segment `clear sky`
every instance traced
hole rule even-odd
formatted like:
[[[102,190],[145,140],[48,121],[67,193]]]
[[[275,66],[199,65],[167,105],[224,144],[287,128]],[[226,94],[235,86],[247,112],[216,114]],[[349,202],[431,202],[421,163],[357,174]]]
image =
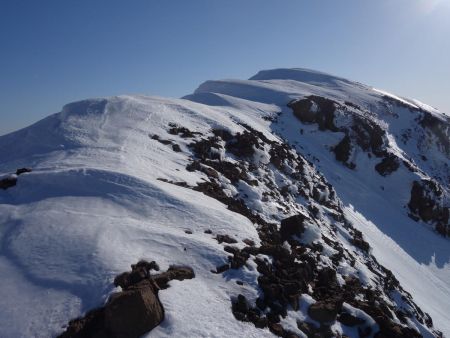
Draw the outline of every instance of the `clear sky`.
[[[91,97],[134,93],[178,97],[191,93],[202,82],[209,79],[232,78],[248,78],[259,70],[283,67],[305,67],[328,72],[391,91],[400,95],[419,99],[444,111],[450,112],[450,0],[225,0],[10,0],[0,0],[0,135],[28,125],[48,115],[59,111],[65,103]]]

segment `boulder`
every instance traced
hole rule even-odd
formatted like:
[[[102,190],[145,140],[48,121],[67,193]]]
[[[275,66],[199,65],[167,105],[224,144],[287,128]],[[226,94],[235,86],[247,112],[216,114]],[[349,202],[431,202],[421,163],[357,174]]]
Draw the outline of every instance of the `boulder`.
[[[24,173],[28,173],[33,171],[32,170],[31,168],[20,168],[16,170],[16,175],[18,176]]]
[[[136,287],[119,293],[113,294],[105,307],[104,321],[105,329],[110,333],[112,337],[125,338],[139,337],[148,332],[161,323],[164,317],[164,312],[161,304],[148,281],[145,281]]]
[[[14,186],[17,184],[17,177],[15,176],[11,176],[1,179],[0,180],[0,189],[1,189],[5,190]]]
[[[303,223],[306,218],[306,217],[301,214],[297,214],[297,215],[292,216],[282,220],[281,223],[280,231],[281,239],[284,241],[291,238],[291,236],[296,235],[300,236],[305,230],[305,227]]]
[[[84,338],[88,337],[103,338],[138,338],[150,331],[162,322],[164,318],[164,309],[158,297],[158,293],[161,288],[167,288],[170,280],[175,279],[180,280],[194,278],[195,274],[191,268],[171,266],[167,271],[154,276],[150,274],[150,270],[159,270],[159,266],[154,261],[150,262],[142,260],[135,264],[131,265],[132,271],[119,274],[114,281],[114,285],[122,287],[123,291],[112,294],[104,306],[87,312],[84,316],[70,321],[66,329],[58,338]]]

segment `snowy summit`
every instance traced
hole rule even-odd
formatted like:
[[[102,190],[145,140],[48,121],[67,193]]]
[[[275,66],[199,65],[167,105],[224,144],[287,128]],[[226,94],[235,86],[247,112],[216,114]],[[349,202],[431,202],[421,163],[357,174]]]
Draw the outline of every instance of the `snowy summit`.
[[[450,117],[425,104],[329,74],[303,69],[263,70],[248,80],[206,81],[193,94],[180,99],[140,96],[120,96],[69,103],[56,113],[27,128],[0,137],[0,236],[1,242],[0,337],[6,337],[222,337],[450,337],[450,187]]]

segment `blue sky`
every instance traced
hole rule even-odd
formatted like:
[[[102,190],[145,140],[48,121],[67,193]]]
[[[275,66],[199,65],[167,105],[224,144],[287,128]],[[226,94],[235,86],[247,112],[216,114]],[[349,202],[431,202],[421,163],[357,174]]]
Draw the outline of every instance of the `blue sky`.
[[[191,93],[202,82],[209,79],[230,78],[248,78],[261,69],[285,67],[304,67],[328,72],[391,91],[400,95],[419,99],[450,113],[450,0],[382,0],[372,1],[350,0],[329,1],[319,0],[177,0],[38,0],[0,0],[0,135],[28,125],[48,115],[59,111],[64,103],[91,97],[136,93],[176,97]]]

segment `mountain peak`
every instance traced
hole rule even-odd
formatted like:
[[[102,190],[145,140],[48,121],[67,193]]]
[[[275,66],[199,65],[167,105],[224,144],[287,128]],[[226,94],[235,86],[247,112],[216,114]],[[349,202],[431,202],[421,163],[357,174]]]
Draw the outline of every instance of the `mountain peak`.
[[[252,76],[249,80],[290,80],[314,84],[327,85],[335,85],[340,82],[347,83],[351,82],[349,80],[326,73],[314,70],[303,68],[279,68],[277,69],[263,70],[258,72],[256,75]]]

